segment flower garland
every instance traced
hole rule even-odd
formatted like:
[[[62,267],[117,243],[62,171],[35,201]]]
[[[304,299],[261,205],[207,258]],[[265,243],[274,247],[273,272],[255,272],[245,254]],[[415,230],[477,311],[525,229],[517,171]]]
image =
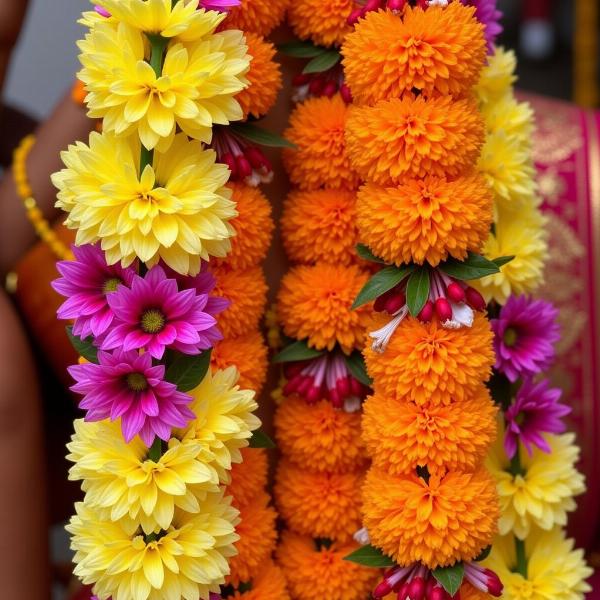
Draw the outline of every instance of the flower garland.
[[[275,515],[265,491],[266,457],[258,442],[255,391],[263,384],[265,365],[247,365],[238,345],[266,355],[258,325],[266,290],[259,264],[267,250],[272,226],[269,204],[261,193],[243,183],[256,184],[251,172],[226,186],[232,172],[217,151],[204,146],[226,136],[225,127],[249,114],[263,114],[271,104],[247,86],[260,84],[261,70],[271,74],[270,90],[279,81],[271,45],[257,35],[246,38],[227,21],[227,8],[240,9],[238,0],[102,0],[81,19],[89,31],[79,45],[89,115],[102,120],[102,133],[92,133],[88,144],[77,143],[61,155],[66,167],[52,178],[59,191],[57,205],[68,213],[66,225],[76,231],[75,261],[60,262],[54,288],[67,298],[57,316],[73,322],[68,334],[83,359],[70,369],[86,418],[75,422],[75,433],[70,444],[71,479],[81,481],[85,495],[70,523],[77,574],[99,600],[155,600],[177,597],[193,598],[250,597],[266,588],[275,598],[286,598],[283,578],[273,565],[268,582],[256,562],[257,530],[261,547],[259,560],[267,561],[275,542]],[[255,277],[244,289],[252,310],[237,303],[236,269],[250,270]],[[237,124],[236,137],[246,139],[249,127]],[[263,155],[254,145],[246,144],[255,157]]]

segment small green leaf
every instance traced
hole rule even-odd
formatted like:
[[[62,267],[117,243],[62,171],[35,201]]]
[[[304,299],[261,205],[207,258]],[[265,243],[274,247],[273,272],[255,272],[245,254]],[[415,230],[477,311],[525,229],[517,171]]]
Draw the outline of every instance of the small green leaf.
[[[273,362],[277,363],[292,362],[306,360],[321,356],[324,352],[310,348],[305,340],[299,340],[287,346],[273,358]]]
[[[478,254],[470,253],[465,261],[461,261],[451,258],[439,266],[440,269],[452,277],[462,280],[470,280],[477,279],[494,274],[499,272],[499,266],[494,262]]]
[[[264,448],[268,449],[277,447],[272,439],[263,431],[260,429],[253,432],[248,445],[252,448]]]
[[[345,354],[344,358],[347,366],[354,378],[364,385],[368,386],[372,386],[372,381],[367,372],[364,359],[360,351],[354,351],[351,355],[347,356]]]
[[[385,261],[375,256],[370,249],[365,245],[360,243],[356,245],[356,251],[359,257],[365,260],[382,264],[385,264]]]
[[[457,593],[461,586],[464,576],[464,566],[462,562],[460,562],[450,567],[439,567],[432,572],[436,580],[440,583],[447,593],[453,596]]]
[[[165,375],[166,380],[177,385],[178,390],[182,392],[187,392],[192,390],[198,386],[205,376],[210,366],[211,348],[197,355],[188,355],[178,352],[169,352],[167,363],[168,364]]]
[[[299,58],[313,58],[327,51],[325,48],[317,46],[310,42],[300,41],[293,42],[285,43],[277,45],[278,51],[288,56]]]
[[[406,293],[407,305],[411,314],[416,317],[421,311],[425,305],[429,296],[430,288],[430,273],[428,267],[422,267],[413,272],[408,280]]]
[[[296,145],[290,142],[281,136],[250,123],[243,123],[239,124],[234,124],[230,125],[230,128],[233,133],[260,146],[290,148],[295,149]]]
[[[78,354],[90,362],[98,364],[98,358],[97,354],[98,350],[93,344],[93,338],[90,337],[83,339],[73,334],[71,326],[67,326],[66,329],[67,335],[72,345]]]
[[[378,568],[386,568],[395,566],[394,560],[384,554],[378,549],[370,545],[365,545],[345,557],[344,560],[362,565],[364,566]]]
[[[336,50],[327,50],[314,58],[307,64],[303,70],[304,74],[320,73],[328,70],[335,66],[341,59],[341,54]]]
[[[493,259],[493,261],[492,262],[496,264],[498,268],[499,268],[512,261],[516,257],[513,255],[509,255],[511,256],[504,256]]]
[[[353,310],[375,299],[379,296],[393,288],[413,271],[413,265],[404,267],[400,268],[393,266],[389,266],[376,273],[363,287],[356,298],[352,306]]]
[[[489,545],[487,547],[482,550],[482,551],[475,559],[476,562],[480,562],[484,560],[490,555],[492,547],[493,546]]]

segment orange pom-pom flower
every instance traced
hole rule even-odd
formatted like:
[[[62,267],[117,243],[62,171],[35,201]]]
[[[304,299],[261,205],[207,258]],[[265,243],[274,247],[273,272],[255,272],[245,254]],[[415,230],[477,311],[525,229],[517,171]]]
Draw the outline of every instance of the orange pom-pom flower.
[[[251,590],[244,592],[235,591],[233,595],[226,596],[226,600],[290,600],[283,571],[275,564],[270,560],[262,565],[258,573],[251,582]]]
[[[231,483],[227,486],[226,495],[231,495],[235,506],[245,506],[262,493],[263,488],[266,486],[268,473],[268,460],[265,449],[246,447],[241,449],[242,459],[242,463],[233,463],[230,474],[231,478]]]
[[[293,0],[290,4],[287,16],[288,21],[297,36],[303,39],[310,39],[318,45],[325,46],[340,45],[351,29],[348,24],[347,19],[354,7],[354,0],[297,0]]]
[[[241,5],[230,9],[227,16],[223,24],[227,29],[239,29],[245,32],[251,32],[262,36],[266,36],[283,21],[285,13],[290,0],[241,0]]]

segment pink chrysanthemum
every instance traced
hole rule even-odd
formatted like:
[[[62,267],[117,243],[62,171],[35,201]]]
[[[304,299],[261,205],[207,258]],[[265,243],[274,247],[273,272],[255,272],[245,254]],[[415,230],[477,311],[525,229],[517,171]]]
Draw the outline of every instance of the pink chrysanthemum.
[[[200,0],[199,4],[199,8],[204,8],[207,10],[212,10],[220,12],[226,12],[232,8],[241,5],[241,0]]]
[[[132,268],[122,268],[119,263],[108,267],[102,250],[97,246],[90,244],[72,248],[75,257],[74,261],[61,261],[57,263],[57,269],[62,276],[51,283],[52,287],[60,294],[68,298],[57,310],[58,318],[64,320],[74,320],[73,333],[79,337],[86,338],[92,335],[96,337],[106,332],[113,322],[114,315],[107,301],[107,295],[115,291],[120,283],[129,287],[135,274]]]
[[[216,325],[216,318],[207,311],[209,297],[206,293],[198,294],[195,289],[178,290],[177,280],[168,278],[161,266],[155,266],[143,277],[135,274],[130,289],[119,285],[116,292],[108,297],[108,302],[116,317],[114,327],[110,329],[101,344],[103,351],[122,347],[125,351],[144,349],[154,358],[161,359],[167,346],[187,354],[197,354],[203,350],[212,347],[222,336]]]
[[[497,36],[503,31],[501,20],[503,16],[502,12],[497,9],[497,0],[462,0],[463,4],[476,7],[475,17],[484,25],[485,29],[484,33],[488,48],[488,52],[492,53]]]
[[[187,407],[193,399],[188,395],[179,391],[175,385],[164,380],[165,365],[152,366],[152,358],[149,353],[139,354],[135,351],[124,351],[119,349],[111,353],[98,351],[99,364],[89,363],[70,367],[69,372],[76,382],[70,389],[84,396],[79,406],[87,412],[85,417],[86,421],[115,420],[120,418],[124,438],[129,443],[137,434],[147,446],[151,446],[156,436],[165,441],[170,440],[172,428],[183,428],[196,415]]]
[[[571,409],[567,406],[560,404],[561,390],[557,388],[550,388],[547,378],[536,383],[531,379],[527,379],[517,393],[515,400],[505,413],[506,425],[504,444],[507,456],[512,459],[516,454],[519,441],[522,442],[530,456],[533,450],[533,445],[545,452],[551,452],[551,448],[542,433],[548,433],[560,434],[564,432],[566,427],[562,420],[564,416],[570,413]]]
[[[534,375],[543,371],[549,367],[555,355],[554,344],[560,337],[557,321],[558,312],[551,303],[541,300],[536,300],[523,296],[511,296],[501,310],[498,319],[491,320],[491,325],[494,332],[494,347],[496,355],[495,368],[507,376],[512,383],[520,377]]]

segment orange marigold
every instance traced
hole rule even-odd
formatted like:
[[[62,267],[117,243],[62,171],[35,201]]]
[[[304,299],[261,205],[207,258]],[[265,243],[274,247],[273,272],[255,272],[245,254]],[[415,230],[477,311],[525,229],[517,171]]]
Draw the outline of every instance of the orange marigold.
[[[216,343],[211,354],[211,365],[216,369],[224,369],[231,365],[235,365],[240,374],[238,385],[243,389],[251,389],[259,393],[263,386],[266,379],[268,364],[268,349],[260,331],[256,330],[237,337],[226,338]]]
[[[492,596],[488,594],[477,589],[468,583],[464,583],[461,587],[460,592],[460,596],[461,600],[491,600]]]
[[[226,596],[226,600],[291,600],[287,591],[285,578],[282,569],[270,560],[261,566],[260,570],[251,583],[251,590],[241,593],[236,591],[233,595]]]
[[[352,167],[347,153],[344,133],[349,108],[338,93],[331,98],[326,97],[312,98],[298,105],[291,114],[288,127],[283,136],[296,145],[297,149],[286,149],[283,153],[285,167],[293,184],[303,189],[317,189],[321,187],[355,189],[359,183],[359,177]]]
[[[271,241],[274,224],[271,214],[271,204],[259,188],[250,186],[240,183],[229,183],[227,187],[232,190],[232,200],[237,203],[236,208],[239,214],[230,221],[237,234],[231,240],[232,249],[225,258],[214,260],[215,265],[225,264],[234,269],[244,269],[257,264],[265,258]]]
[[[241,523],[236,526],[236,531],[240,537],[239,541],[234,544],[239,554],[229,559],[231,573],[226,582],[236,586],[241,582],[247,582],[260,573],[264,562],[268,560],[276,545],[277,534],[275,524],[277,514],[273,507],[269,505],[270,497],[266,492],[260,491],[250,503],[240,508]]]
[[[273,60],[276,53],[274,45],[260,36],[250,32],[245,32],[245,37],[248,48],[248,53],[252,58],[249,72],[245,75],[250,84],[235,97],[241,106],[245,117],[251,115],[258,118],[264,115],[272,108],[275,103],[282,84],[280,64]]]
[[[485,128],[483,120],[473,99],[454,100],[451,96],[428,98],[406,94],[402,97],[379,102],[373,106],[353,107],[348,113],[346,135],[347,149],[352,165],[364,179],[383,185],[398,184],[408,176],[424,177],[429,174],[440,176],[456,176],[476,164],[485,136]]]
[[[391,474],[413,474],[418,466],[427,466],[430,472],[443,472],[447,469],[456,470],[472,470],[481,463],[489,447],[496,437],[496,421],[497,407],[493,402],[485,385],[480,384],[474,393],[464,400],[447,405],[420,406],[412,402],[407,402],[377,394],[369,398],[364,405],[363,436],[369,453],[376,467]]]
[[[231,477],[231,482],[227,487],[226,494],[233,496],[233,502],[236,507],[245,506],[262,493],[263,489],[267,485],[268,469],[268,459],[265,449],[246,447],[241,449],[242,459],[243,463],[233,463],[230,473]]]
[[[296,600],[314,600],[318,598],[330,600],[363,600],[367,598],[380,577],[378,570],[366,567],[344,560],[347,555],[357,549],[358,545],[354,543],[342,544],[335,542],[328,547],[317,548],[312,537],[298,535],[289,531],[282,534],[282,538],[277,550],[277,560],[285,575],[291,596]]]
[[[356,216],[356,192],[342,189],[321,189],[310,191],[294,191],[286,198],[281,222],[281,230],[287,256],[294,262],[310,264],[321,261],[347,265],[352,263],[356,258],[355,247],[358,235],[355,222]]]
[[[321,0],[293,0],[288,9],[287,20],[297,36],[303,39],[309,38],[317,44],[323,46],[340,45],[351,29],[346,20],[355,6],[354,0],[329,0],[325,2]]]
[[[355,470],[365,462],[364,448],[360,435],[361,412],[350,413],[334,408],[330,401],[322,400],[314,404],[309,404],[303,399],[296,396],[287,397],[278,408],[275,415],[275,424],[278,447],[284,455],[288,456],[301,468],[316,472],[339,472]]]
[[[266,36],[277,26],[283,21],[285,13],[290,0],[241,0],[241,5],[233,8],[229,10],[228,15],[224,22],[224,26],[229,29],[239,29],[245,32],[251,32],[259,35]]]
[[[218,316],[218,326],[225,337],[233,337],[243,335],[257,328],[264,310],[266,302],[267,286],[264,274],[261,268],[257,266],[241,270],[231,269],[226,265],[216,265],[211,269],[217,282],[213,293],[231,301],[229,307]]]
[[[367,274],[354,265],[348,266],[319,263],[312,266],[301,265],[293,268],[284,276],[279,290],[277,311],[285,333],[290,337],[298,339],[308,338],[308,344],[315,348],[332,350],[337,342],[347,354],[362,345],[369,316],[369,312],[364,306],[357,310],[351,310],[351,306],[356,296],[368,279]]]
[[[406,566],[418,560],[430,568],[450,565],[461,560],[474,560],[486,546],[490,545],[496,532],[496,523],[499,517],[499,510],[494,480],[483,468],[471,473],[450,472],[443,476],[431,475],[428,483],[415,475],[405,476],[395,476],[373,467],[367,475],[363,489],[363,503],[364,524],[374,545],[396,560],[399,565]]]
[[[373,104],[379,101],[400,97],[406,90],[417,89],[428,96],[434,93],[460,95],[476,84],[486,59],[487,49],[482,25],[474,16],[474,8],[465,6],[458,2],[453,2],[446,8],[432,7],[424,11],[420,8],[407,7],[402,17],[390,11],[372,11],[357,23],[355,31],[346,37],[342,49],[345,76],[355,101],[360,104]]]
[[[464,261],[469,251],[480,252],[488,238],[493,216],[493,195],[483,176],[477,172],[452,180],[431,176],[420,179],[409,179],[394,187],[384,187],[374,184],[367,184],[359,190],[356,206],[357,222],[360,240],[368,245],[376,255],[388,262],[398,264],[414,262],[422,264],[426,261],[434,267],[450,256]]]
[[[420,405],[448,404],[454,401],[463,400],[475,391],[478,385],[489,378],[494,360],[492,344],[493,335],[488,321],[482,313],[476,313],[472,328],[446,329],[436,320],[429,323],[424,323],[415,318],[409,317],[396,330],[384,353],[376,353],[368,346],[364,352],[368,372],[374,380],[376,390],[386,396],[413,401]]]
[[[290,461],[282,460],[278,468],[274,490],[277,506],[282,517],[292,530],[317,538],[326,538],[343,541],[351,539],[354,533],[361,527],[360,498],[359,490],[365,473],[361,470],[344,473],[315,473],[293,465]]]

